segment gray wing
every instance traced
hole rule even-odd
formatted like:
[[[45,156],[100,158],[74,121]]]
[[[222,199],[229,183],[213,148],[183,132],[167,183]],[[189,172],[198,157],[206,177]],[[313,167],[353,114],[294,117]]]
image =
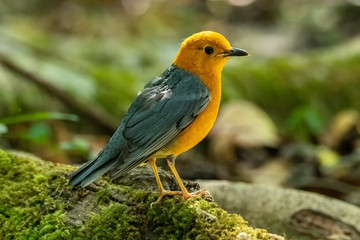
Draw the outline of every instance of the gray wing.
[[[208,103],[210,98],[210,94],[208,90],[198,77],[186,71],[173,66],[166,72],[162,75],[162,79],[156,79],[145,88],[139,95],[130,108],[123,122],[123,136],[126,141],[124,148],[122,148],[117,164],[111,172],[112,177],[120,176],[146,160],[150,156],[172,141],[176,136],[193,122],[200,113],[204,110]]]

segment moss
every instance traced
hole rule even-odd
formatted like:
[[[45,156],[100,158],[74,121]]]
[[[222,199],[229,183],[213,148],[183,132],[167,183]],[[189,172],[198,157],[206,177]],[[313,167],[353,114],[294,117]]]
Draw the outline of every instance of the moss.
[[[254,229],[248,226],[246,221],[241,216],[234,214],[229,214],[215,203],[206,201],[199,198],[190,199],[184,202],[177,198],[173,198],[162,201],[162,204],[155,208],[150,209],[147,214],[148,221],[153,224],[150,228],[155,232],[159,234],[160,239],[194,239],[198,240],[213,239],[236,239],[239,234],[244,233],[250,238],[246,239],[266,239],[267,232],[260,229]]]
[[[107,178],[103,178],[97,182],[96,189],[76,189],[67,185],[66,175],[75,169],[71,166],[48,163],[37,158],[22,154],[14,154],[0,150],[0,212],[0,239],[119,239],[198,239],[234,239],[240,234],[245,234],[252,239],[267,239],[267,231],[248,227],[246,222],[239,215],[229,214],[215,203],[206,201],[200,198],[195,198],[183,201],[178,197],[165,197],[161,203],[154,207],[150,207],[150,203],[155,201],[157,197],[156,193],[110,183]],[[70,216],[70,212],[79,209],[74,215],[80,219],[73,220]],[[82,213],[84,218],[80,218]]]
[[[53,164],[44,164],[42,160],[32,157],[27,156],[25,157],[18,154],[8,154],[7,152],[0,150],[0,186],[2,186],[0,190],[0,224],[2,227],[0,231],[0,238],[5,239],[39,239],[41,236],[47,239],[56,239],[67,238],[70,233],[66,225],[65,210],[68,204],[60,199],[55,197],[60,185],[63,191],[71,188],[67,186],[64,176],[62,173],[65,169],[72,169],[68,166],[56,166]]]
[[[137,218],[137,217],[127,205],[119,203],[111,203],[108,207],[102,207],[100,214],[90,214],[90,215],[85,225],[82,227],[81,232],[86,239],[91,239],[89,238],[98,239],[140,239],[142,234],[140,230],[141,218]]]

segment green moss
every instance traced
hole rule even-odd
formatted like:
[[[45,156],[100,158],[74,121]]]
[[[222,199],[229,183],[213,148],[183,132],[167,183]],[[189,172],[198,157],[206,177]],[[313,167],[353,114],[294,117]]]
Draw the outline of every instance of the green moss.
[[[229,214],[214,203],[208,202],[200,198],[195,198],[183,201],[178,197],[165,197],[160,204],[154,207],[150,207],[151,202],[156,200],[157,194],[110,183],[107,178],[103,178],[97,182],[98,188],[95,194],[88,189],[76,189],[67,185],[66,175],[75,169],[71,166],[48,163],[37,158],[22,154],[14,154],[0,150],[0,211],[0,239],[127,239],[131,240],[142,239],[233,239],[241,233],[245,233],[255,239],[266,239],[267,231],[248,227],[245,222],[239,215]],[[81,224],[72,224],[68,215],[69,211],[73,210],[75,205],[87,205],[83,202],[89,194],[94,194],[94,200],[88,204],[93,204],[84,219],[80,220]]]
[[[10,154],[4,151],[0,150],[0,190],[0,226],[1,224],[0,235],[0,239],[39,239],[41,236],[47,239],[58,239],[67,238],[70,233],[66,226],[65,210],[68,205],[63,201],[55,197],[54,193],[61,187],[63,191],[69,188],[62,172],[66,169],[72,169],[68,166],[59,166],[55,167],[54,164],[44,164],[42,160],[33,157]]]
[[[119,203],[112,203],[106,207],[102,207],[100,214],[91,214],[88,219],[85,225],[82,227],[81,232],[85,239],[126,239],[141,239],[141,233],[140,229],[141,223],[141,218],[138,218],[127,205]]]
[[[266,231],[259,229],[254,229],[247,226],[247,222],[240,216],[235,214],[230,214],[219,207],[216,203],[208,202],[203,199],[197,198],[190,199],[184,202],[176,198],[172,198],[163,201],[159,206],[149,209],[147,216],[148,220],[152,225],[149,227],[160,236],[160,239],[194,239],[198,240],[213,239],[235,239],[241,233],[245,233],[255,239],[266,239]]]

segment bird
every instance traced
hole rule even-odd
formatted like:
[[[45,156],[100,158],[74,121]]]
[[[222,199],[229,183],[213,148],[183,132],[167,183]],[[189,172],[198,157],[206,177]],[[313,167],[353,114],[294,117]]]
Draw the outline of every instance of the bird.
[[[193,196],[203,196],[207,190],[201,190],[190,194],[185,187],[175,167],[175,160],[178,155],[192,148],[205,138],[214,124],[219,110],[221,95],[221,73],[224,66],[230,57],[237,56],[249,56],[248,52],[242,49],[232,47],[227,39],[219,33],[211,31],[203,31],[194,34],[184,40],[172,64],[158,77],[146,84],[144,88],[137,96],[127,111],[118,128],[105,146],[99,153],[97,157],[85,164],[67,177],[70,185],[78,187],[86,187],[105,173],[113,179],[119,178],[140,164],[147,161],[154,173],[160,195],[154,204],[158,204],[165,195],[182,195],[182,199],[185,200]],[[168,165],[182,191],[175,191],[165,190],[161,182],[157,169],[156,158],[166,158]]]

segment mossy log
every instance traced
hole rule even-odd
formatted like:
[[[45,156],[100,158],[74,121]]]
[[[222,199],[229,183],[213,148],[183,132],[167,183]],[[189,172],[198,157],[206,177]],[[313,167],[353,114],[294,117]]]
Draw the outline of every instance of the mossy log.
[[[156,184],[151,170],[146,165],[140,166],[124,177],[116,182],[111,182],[106,176],[84,189],[69,186],[65,176],[76,168],[68,165],[55,164],[21,153],[10,153],[0,149],[0,239],[133,239],[195,239],[199,240],[212,239],[284,239],[283,237],[269,233],[265,230],[250,227],[240,215],[228,213],[211,200],[211,195],[204,198],[194,198],[184,201],[177,197],[165,197],[160,204],[153,207],[149,206],[158,197]],[[174,179],[164,171],[160,172],[165,188],[174,189],[175,183]],[[189,188],[198,188],[197,184],[187,184]]]

